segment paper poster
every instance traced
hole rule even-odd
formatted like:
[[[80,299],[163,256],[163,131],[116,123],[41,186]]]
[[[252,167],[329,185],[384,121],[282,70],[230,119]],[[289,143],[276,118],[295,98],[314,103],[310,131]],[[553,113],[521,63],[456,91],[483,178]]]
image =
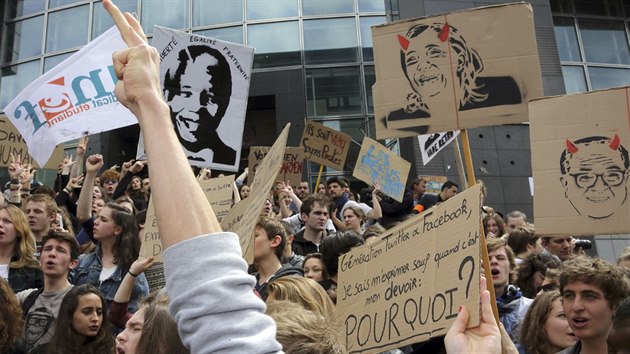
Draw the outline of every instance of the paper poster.
[[[227,176],[207,179],[199,182],[202,189],[211,206],[218,221],[221,222],[222,218],[229,212],[232,207],[233,184],[235,179],[235,175],[231,175]]]
[[[236,172],[239,164],[245,118],[254,52],[253,48],[156,26],[153,44],[160,54],[161,64],[160,68],[165,100],[169,106],[175,131],[191,165]]]
[[[568,235],[585,235],[630,233],[630,202],[628,198],[630,163],[628,152],[630,145],[630,96],[627,87],[621,88],[533,100],[530,104],[530,132],[534,189],[534,208],[536,232],[545,235],[557,234]]]
[[[375,59],[376,82],[373,87],[376,133],[378,139],[403,137],[468,128],[524,122],[528,121],[527,106],[528,99],[543,96],[540,66],[535,36],[532,8],[528,3],[484,7],[372,27]]]
[[[42,167],[28,154],[28,147],[24,139],[5,115],[0,114],[0,166],[8,166],[11,162],[11,153],[18,160],[26,164],[33,164],[37,169]],[[63,144],[61,144],[55,148],[48,162],[43,168],[56,169],[58,164],[63,161],[64,156],[63,153],[64,151]]]
[[[457,131],[452,131],[422,135],[418,136],[418,138],[423,164],[423,165],[427,165],[442,149],[449,145],[452,141],[456,139],[460,132],[459,130],[455,130]]]
[[[276,181],[289,181],[291,186],[298,186],[302,179],[302,174],[304,167],[304,151],[303,147],[286,147],[284,158],[280,171],[276,177]],[[271,147],[255,146],[251,146],[248,159],[249,163],[249,174],[254,177],[258,168],[258,167],[262,160],[267,154],[270,148]]]

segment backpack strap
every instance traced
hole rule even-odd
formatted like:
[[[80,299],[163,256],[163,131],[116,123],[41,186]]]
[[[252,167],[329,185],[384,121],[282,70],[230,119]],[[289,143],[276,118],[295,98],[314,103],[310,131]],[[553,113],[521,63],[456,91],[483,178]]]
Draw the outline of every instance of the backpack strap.
[[[44,289],[43,287],[41,288],[36,290],[30,293],[25,299],[22,303],[22,305],[23,317],[26,318],[28,311],[33,305],[39,295],[43,293]]]

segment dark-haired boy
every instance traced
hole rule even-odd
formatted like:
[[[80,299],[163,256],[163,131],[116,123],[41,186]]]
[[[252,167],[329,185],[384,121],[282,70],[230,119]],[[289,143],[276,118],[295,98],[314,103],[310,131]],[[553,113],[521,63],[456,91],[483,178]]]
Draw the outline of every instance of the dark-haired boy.
[[[458,193],[458,185],[451,181],[447,181],[441,186],[441,191],[438,195],[430,194],[424,194],[421,198],[419,202],[424,208],[423,210],[426,210],[451,198]]]

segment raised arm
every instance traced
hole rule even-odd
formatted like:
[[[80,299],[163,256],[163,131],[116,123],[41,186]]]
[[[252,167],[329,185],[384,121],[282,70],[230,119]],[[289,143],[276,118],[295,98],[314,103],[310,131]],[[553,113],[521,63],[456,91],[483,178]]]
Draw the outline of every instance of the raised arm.
[[[154,257],[148,257],[146,258],[136,260],[130,267],[128,272],[124,277],[115,295],[107,315],[109,322],[120,328],[124,328],[131,315],[128,311],[128,304],[130,300],[135,282],[137,277],[151,267],[154,263]]]
[[[83,135],[80,139],[78,144],[76,148],[77,154],[76,160],[71,170],[70,178],[74,178],[83,174],[84,161],[84,157],[87,150],[87,146],[89,141],[88,135]]]
[[[99,153],[88,157],[85,163],[86,165],[86,173],[83,182],[83,184],[79,198],[77,202],[77,213],[76,215],[79,222],[84,222],[92,217],[93,188],[97,172],[98,172],[103,165],[103,157]]]
[[[373,206],[372,211],[368,212],[367,217],[371,219],[376,220],[380,219],[382,216],[382,211],[379,198],[378,193],[380,190],[380,184],[377,182],[373,184],[372,197],[372,202]]]

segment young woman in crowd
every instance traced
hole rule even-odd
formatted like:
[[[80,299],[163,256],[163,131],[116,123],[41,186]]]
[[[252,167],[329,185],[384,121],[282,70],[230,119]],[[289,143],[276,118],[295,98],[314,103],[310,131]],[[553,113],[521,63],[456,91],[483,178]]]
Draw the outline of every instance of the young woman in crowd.
[[[484,230],[487,237],[500,237],[505,234],[505,223],[499,214],[493,213],[495,214],[485,216],[483,219]]]
[[[26,289],[37,288],[43,287],[43,275],[35,258],[36,244],[25,215],[22,210],[12,205],[0,206],[0,277],[8,280],[12,290],[16,293]]]
[[[544,251],[529,255],[518,267],[515,285],[519,287],[524,296],[528,298],[535,298],[546,277],[548,269],[553,269],[559,267],[561,263],[560,259],[556,256]]]
[[[543,293],[537,297],[530,307],[522,325],[520,344],[526,349],[526,354],[554,354],[574,344],[578,339],[574,336],[564,312],[561,301],[563,296],[557,291],[551,291]]]
[[[20,304],[17,298],[11,289],[9,285],[4,279],[0,279],[0,304],[3,304],[0,307],[0,354],[18,354],[23,352],[18,349],[17,343],[24,329],[24,321]]]
[[[347,206],[343,212],[343,219],[346,231],[353,231],[360,235],[362,235],[364,231],[363,228],[365,223],[367,219],[363,211],[360,207],[356,206]]]
[[[306,256],[303,263],[304,275],[307,278],[312,279],[317,282],[319,282],[328,279],[329,277],[323,262],[321,253],[311,253]]]
[[[244,184],[240,186],[239,191],[239,192],[241,199],[242,200],[248,197],[249,197],[251,190],[250,186],[246,185],[248,184]]]
[[[88,284],[72,287],[66,295],[61,304],[55,326],[54,334],[51,340],[47,343],[45,353],[86,354],[110,354],[115,353],[115,343],[114,338],[107,326],[107,322],[104,318],[106,307],[105,300],[97,288]]]

